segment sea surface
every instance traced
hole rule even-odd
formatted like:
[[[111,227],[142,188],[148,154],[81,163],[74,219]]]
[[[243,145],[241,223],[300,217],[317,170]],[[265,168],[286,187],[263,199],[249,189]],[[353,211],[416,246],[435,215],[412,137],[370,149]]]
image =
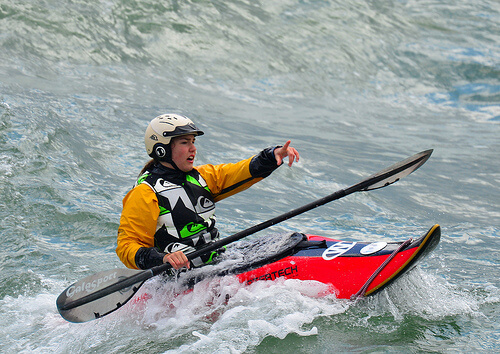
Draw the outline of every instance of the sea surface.
[[[64,0],[0,0],[0,353],[333,353],[500,352],[500,3],[496,0],[351,1],[305,0],[248,1]],[[175,298],[152,281],[144,285],[154,296],[145,306],[129,306],[98,320],[80,324],[68,323],[56,312],[55,299],[71,283],[100,271],[123,266],[114,252],[122,199],[134,182],[147,158],[142,137],[149,120],[167,111],[190,116],[206,134],[197,139],[197,164],[235,162],[253,155],[265,147],[290,141],[300,151],[300,163],[280,167],[273,175],[244,192],[218,203],[217,216],[222,237],[232,234],[351,185],[384,168],[422,150],[435,149],[429,161],[413,174],[384,189],[350,195],[250,236],[248,240],[295,231],[354,241],[401,241],[424,234],[435,222],[442,226],[442,242],[417,268],[377,295],[358,302],[319,296],[324,286],[296,281],[257,282],[245,288],[229,277],[202,282],[190,293]]]

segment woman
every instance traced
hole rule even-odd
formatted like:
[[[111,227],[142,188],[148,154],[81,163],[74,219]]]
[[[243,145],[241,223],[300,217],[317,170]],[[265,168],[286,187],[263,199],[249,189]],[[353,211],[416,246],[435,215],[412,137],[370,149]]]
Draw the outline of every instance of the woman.
[[[175,114],[164,114],[153,119],[147,127],[145,138],[146,151],[152,160],[145,165],[135,186],[123,199],[123,207],[118,234],[116,253],[128,268],[147,269],[168,262],[176,269],[204,264],[208,259],[187,260],[186,255],[203,245],[218,238],[219,234],[215,224],[215,202],[242,191],[271,174],[288,157],[290,166],[300,158],[296,149],[290,146],[290,140],[283,146],[264,149],[257,155],[237,163],[214,165],[210,164],[194,167],[196,152],[195,142],[196,137],[204,134],[189,118]]]

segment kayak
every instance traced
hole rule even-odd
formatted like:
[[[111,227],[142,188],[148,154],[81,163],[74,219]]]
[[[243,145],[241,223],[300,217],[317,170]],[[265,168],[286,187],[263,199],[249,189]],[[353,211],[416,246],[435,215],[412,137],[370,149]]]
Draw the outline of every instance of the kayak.
[[[337,298],[350,299],[372,295],[387,287],[399,277],[410,270],[439,244],[441,234],[439,225],[435,225],[420,237],[400,242],[371,242],[343,241],[315,235],[296,233],[277,238],[267,238],[246,242],[227,250],[228,255],[222,255],[220,262],[225,269],[215,266],[213,271],[204,271],[200,274],[187,272],[176,279],[191,287],[196,283],[207,278],[217,276],[235,275],[241,283],[249,285],[257,281],[274,281],[278,279],[297,279],[306,281],[311,280],[328,284]],[[231,266],[230,259],[235,260]]]
[[[196,284],[203,280],[226,276],[234,276],[243,284],[250,285],[258,281],[275,281],[281,279],[297,279],[305,281],[316,281],[329,285],[325,294],[333,294],[340,299],[355,299],[375,294],[393,283],[396,279],[410,270],[437,246],[440,240],[440,225],[434,225],[427,233],[415,239],[411,238],[400,242],[375,242],[343,241],[320,236],[297,233],[278,235],[272,235],[253,240],[243,241],[234,244],[218,255],[212,263],[189,271],[175,271],[169,270],[159,274],[164,279],[155,285],[162,287],[161,282],[174,283],[179,295],[191,291]],[[111,269],[87,277],[71,285],[57,298],[56,305],[61,316],[71,322],[83,322],[102,317],[116,310],[132,299],[131,303],[142,303],[151,297],[147,292],[135,296],[145,279],[145,271],[129,269]],[[96,296],[95,300],[87,300],[90,296]]]

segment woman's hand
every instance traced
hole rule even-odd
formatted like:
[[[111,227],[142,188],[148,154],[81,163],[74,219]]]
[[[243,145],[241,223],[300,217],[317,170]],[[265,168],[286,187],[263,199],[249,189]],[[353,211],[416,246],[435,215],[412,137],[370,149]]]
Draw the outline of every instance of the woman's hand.
[[[284,146],[274,149],[274,153],[278,166],[282,164],[284,157],[288,157],[289,160],[288,165],[291,167],[294,161],[299,161],[299,155],[298,151],[294,148],[289,146],[291,142],[289,139],[285,144]]]
[[[177,251],[175,252],[166,254],[163,258],[163,263],[167,263],[167,262],[171,264],[173,268],[177,270],[184,267],[190,268],[190,262],[182,251]]]

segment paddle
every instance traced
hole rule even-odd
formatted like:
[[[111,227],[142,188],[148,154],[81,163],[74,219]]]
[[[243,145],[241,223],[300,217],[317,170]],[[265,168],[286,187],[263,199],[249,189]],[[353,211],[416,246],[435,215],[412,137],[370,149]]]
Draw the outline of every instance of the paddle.
[[[162,273],[171,268],[169,263],[164,264],[147,270],[117,269],[103,271],[87,277],[73,284],[60,294],[56,302],[58,310],[62,317],[71,322],[84,322],[102,317],[116,310],[129,301],[147,279]],[[340,190],[320,199],[256,225],[210,244],[188,255],[190,260],[218,249],[224,246],[276,224],[327,203],[359,191],[369,191],[387,186],[410,174],[427,161],[433,150],[426,150],[389,167],[348,188]]]

